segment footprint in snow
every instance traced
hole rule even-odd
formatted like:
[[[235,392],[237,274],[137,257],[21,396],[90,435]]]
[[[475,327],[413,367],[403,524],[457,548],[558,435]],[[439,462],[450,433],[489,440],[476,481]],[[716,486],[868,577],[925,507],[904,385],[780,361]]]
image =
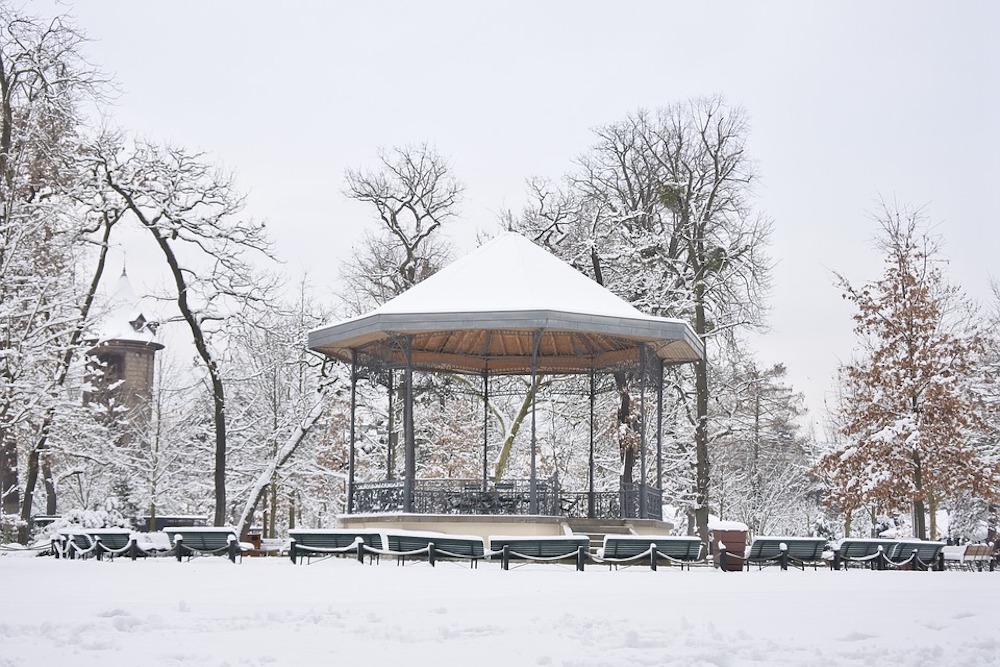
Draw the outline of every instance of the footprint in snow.
[[[127,616],[128,612],[120,608],[113,608],[115,609],[106,610],[97,614],[97,616],[104,618],[111,618],[116,617]]]
[[[877,637],[877,635],[872,635],[859,632],[852,632],[844,636],[836,638],[839,641],[848,641],[846,642],[861,641]]]

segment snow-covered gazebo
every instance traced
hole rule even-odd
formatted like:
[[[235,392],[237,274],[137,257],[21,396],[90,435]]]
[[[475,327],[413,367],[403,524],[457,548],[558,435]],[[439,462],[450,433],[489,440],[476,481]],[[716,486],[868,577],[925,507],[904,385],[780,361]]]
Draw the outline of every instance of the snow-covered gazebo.
[[[359,510],[358,486],[354,478],[356,381],[361,367],[403,372],[403,400],[404,476],[398,510],[409,513],[420,509],[414,499],[417,488],[414,441],[412,379],[413,370],[481,375],[484,395],[488,396],[490,375],[505,374],[531,375],[542,374],[592,374],[629,366],[638,369],[644,403],[648,384],[656,388],[657,406],[662,406],[662,367],[704,359],[704,345],[686,322],[644,314],[580,272],[517,233],[505,233],[367,314],[309,332],[308,348],[352,365],[351,449],[348,482],[348,514]],[[646,428],[642,428],[640,487],[633,503],[619,503],[622,516],[660,518],[661,489],[646,487]],[[535,464],[537,455],[534,408],[532,404],[531,431],[531,475],[527,485],[527,513],[535,515],[558,511],[558,502],[542,502]],[[482,494],[490,494],[485,456],[485,424]],[[595,515],[592,469],[588,515]],[[663,430],[656,428],[658,467]],[[383,510],[364,501],[360,511]],[[656,409],[658,425],[663,409]]]

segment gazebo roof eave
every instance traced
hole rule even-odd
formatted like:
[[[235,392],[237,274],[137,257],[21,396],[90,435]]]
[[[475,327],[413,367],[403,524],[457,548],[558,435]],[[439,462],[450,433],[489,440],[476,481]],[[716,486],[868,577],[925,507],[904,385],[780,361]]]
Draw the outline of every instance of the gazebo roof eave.
[[[689,363],[704,359],[704,346],[689,325],[682,321],[648,316],[631,318],[550,310],[522,310],[436,313],[376,313],[310,331],[308,345],[310,349],[344,361],[350,362],[353,350],[363,350],[387,339],[452,332],[498,332],[510,336],[529,336],[537,332],[554,332],[572,335],[610,337],[620,344],[624,341],[634,344],[633,356],[641,345],[646,345],[667,364]],[[496,372],[516,373],[523,366],[524,352],[522,343],[521,351],[502,356],[470,353],[449,356],[448,351],[416,353],[412,366],[438,370],[452,369],[459,372],[479,372],[487,367]],[[538,369],[567,373],[589,368],[607,368],[622,362],[629,354],[618,346],[592,352],[590,361],[583,362],[578,354],[539,355]]]

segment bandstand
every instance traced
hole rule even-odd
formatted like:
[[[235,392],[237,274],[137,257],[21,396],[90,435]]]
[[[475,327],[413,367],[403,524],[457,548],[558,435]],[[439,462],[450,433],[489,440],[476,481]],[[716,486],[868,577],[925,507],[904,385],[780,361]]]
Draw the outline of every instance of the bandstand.
[[[663,367],[704,359],[704,345],[684,321],[646,315],[558,258],[518,234],[506,232],[368,314],[310,331],[308,348],[351,365],[351,412],[346,515],[426,517],[507,517],[544,523],[559,518],[661,520],[662,516]],[[488,466],[489,432],[485,407],[483,419],[482,472],[480,479],[419,479],[416,474],[413,372],[461,374],[477,377],[485,403],[490,399],[491,378],[503,375],[530,376],[532,388],[541,375],[579,375],[589,377],[590,436],[580,447],[589,447],[589,488],[564,488],[554,479],[538,477],[535,393],[530,407],[530,473],[526,479],[491,479]],[[599,377],[627,371],[636,374],[640,423],[637,484],[619,483],[617,491],[594,489],[594,399]],[[355,478],[357,381],[376,375],[402,402],[403,478],[360,482]],[[646,426],[647,413],[655,413],[656,425]]]

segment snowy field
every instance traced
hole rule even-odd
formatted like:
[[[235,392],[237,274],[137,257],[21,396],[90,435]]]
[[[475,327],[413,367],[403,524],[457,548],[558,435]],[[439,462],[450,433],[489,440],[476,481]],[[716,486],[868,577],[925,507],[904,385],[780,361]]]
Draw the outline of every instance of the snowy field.
[[[582,573],[557,565],[531,565],[504,572],[494,563],[481,564],[478,570],[454,563],[396,565],[391,559],[373,567],[345,558],[295,566],[285,558],[248,558],[235,566],[223,558],[202,558],[180,564],[172,559],[105,562],[0,556],[0,666],[230,665],[511,665],[611,666],[616,665],[893,665],[1000,665],[1000,572],[756,571],[729,574],[705,568],[682,572],[672,568],[609,570],[591,565]]]

